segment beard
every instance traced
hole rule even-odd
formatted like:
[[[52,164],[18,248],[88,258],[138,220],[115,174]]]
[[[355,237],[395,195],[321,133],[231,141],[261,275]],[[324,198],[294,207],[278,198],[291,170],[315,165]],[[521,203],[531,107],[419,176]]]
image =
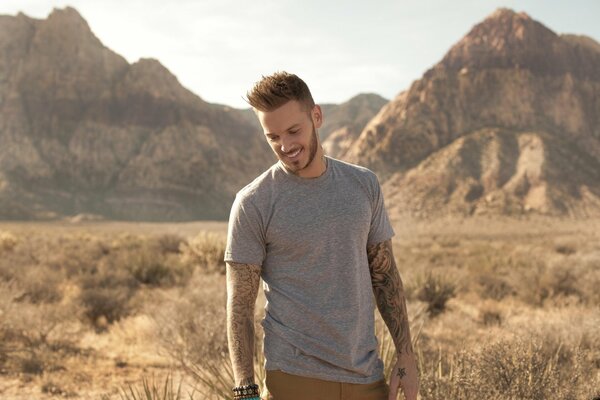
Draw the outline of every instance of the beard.
[[[302,167],[301,160],[297,160],[290,163],[285,161],[285,155],[276,154],[282,163],[288,170],[294,174],[298,175],[299,171],[303,170],[310,166],[314,159],[316,155],[318,147],[318,141],[316,128],[313,123],[313,129],[310,140],[308,148],[308,157],[307,161]]]

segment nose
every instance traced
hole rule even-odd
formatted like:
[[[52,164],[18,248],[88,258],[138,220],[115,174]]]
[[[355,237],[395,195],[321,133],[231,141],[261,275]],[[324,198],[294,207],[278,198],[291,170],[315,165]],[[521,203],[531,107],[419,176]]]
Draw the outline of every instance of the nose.
[[[281,151],[285,153],[288,153],[292,148],[292,143],[291,138],[283,136],[281,140]]]

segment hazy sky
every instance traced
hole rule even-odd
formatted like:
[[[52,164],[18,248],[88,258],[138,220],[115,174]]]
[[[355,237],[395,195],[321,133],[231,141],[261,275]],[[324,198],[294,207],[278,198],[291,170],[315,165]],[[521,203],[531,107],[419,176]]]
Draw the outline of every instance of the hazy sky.
[[[34,18],[46,18],[53,8],[71,5],[79,11],[103,44],[133,63],[141,57],[155,57],[179,78],[182,84],[209,102],[226,104],[236,107],[248,107],[241,97],[262,76],[281,69],[296,73],[308,83],[317,102],[342,102],[361,92],[375,92],[391,99],[443,57],[448,49],[476,24],[499,7],[508,7],[518,11],[524,11],[556,32],[585,34],[600,42],[600,1],[596,0],[452,0],[409,1],[405,0],[338,1],[298,0],[58,0],[0,0],[0,14],[16,15],[20,11]]]

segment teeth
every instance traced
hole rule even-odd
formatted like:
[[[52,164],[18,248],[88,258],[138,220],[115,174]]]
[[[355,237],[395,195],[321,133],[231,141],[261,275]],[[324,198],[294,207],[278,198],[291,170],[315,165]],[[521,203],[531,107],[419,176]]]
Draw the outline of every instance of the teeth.
[[[300,153],[301,149],[301,148],[297,150],[294,153],[288,154],[288,157],[292,158],[296,156]]]

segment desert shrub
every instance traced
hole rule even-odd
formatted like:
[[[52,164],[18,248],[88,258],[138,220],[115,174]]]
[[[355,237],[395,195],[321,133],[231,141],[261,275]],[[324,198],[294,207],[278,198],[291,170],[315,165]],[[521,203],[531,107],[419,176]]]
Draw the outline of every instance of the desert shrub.
[[[581,292],[582,299],[587,304],[594,306],[600,306],[600,253],[596,253],[589,256],[589,258],[581,261],[578,283],[578,288]]]
[[[420,353],[421,395],[424,400],[442,398],[470,400],[488,399],[509,400],[541,400],[551,398],[569,399],[590,398],[598,384],[598,380],[582,361],[583,353],[580,348],[569,346],[546,337],[533,337],[529,340],[518,339],[508,339],[484,345],[481,351],[474,352],[460,351],[454,354],[439,352],[437,357],[433,351],[428,354]]]
[[[115,268],[129,272],[139,283],[152,286],[169,286],[184,283],[190,277],[193,268],[182,262],[177,254],[173,254],[173,243],[169,244],[161,243],[161,238],[146,238],[127,235],[121,242],[116,245],[109,258]]]
[[[513,295],[515,292],[511,285],[503,278],[501,277],[490,275],[480,275],[477,280],[478,286],[478,293],[482,299],[486,299],[501,300],[510,295]]]
[[[0,369],[5,372],[33,374],[37,375],[60,368],[61,355],[76,348],[76,344],[80,336],[80,331],[72,326],[75,321],[73,310],[71,306],[55,304],[34,304],[27,302],[18,303],[14,300],[22,297],[23,291],[13,283],[0,284],[0,346]]]
[[[153,238],[153,240],[161,253],[172,253],[176,254],[180,253],[180,249],[181,245],[185,243],[186,239],[182,236],[177,234],[166,233]]]
[[[481,323],[488,326],[497,325],[502,325],[503,315],[502,308],[498,304],[494,302],[486,302],[481,305],[479,312],[479,316]]]
[[[556,300],[560,298],[572,298],[580,301],[582,297],[577,277],[570,265],[560,264],[555,264],[549,265],[545,262],[541,260],[532,261],[532,263],[529,268],[524,268],[516,269],[511,277],[513,282],[512,284],[516,289],[517,297],[527,303],[538,307],[543,306],[546,302]]]
[[[184,396],[182,393],[181,380],[175,389],[172,376],[168,375],[162,385],[154,380],[155,379],[150,380],[145,377],[142,378],[141,389],[138,386],[130,385],[126,388],[122,388],[120,395],[121,400],[183,400],[185,399],[194,400],[194,392],[189,392]]]
[[[21,301],[27,300],[34,304],[45,303],[54,303],[62,300],[63,296],[61,285],[64,279],[64,277],[61,271],[56,271],[44,266],[34,266],[23,271],[23,277],[19,279],[20,285],[25,292],[17,299]]]
[[[104,239],[86,234],[73,234],[69,235],[62,235],[55,238],[45,238],[41,244],[46,249],[35,257],[43,264],[52,269],[64,271],[66,277],[76,279],[80,276],[90,273],[96,270],[99,262],[110,253],[110,246]],[[30,243],[31,246],[36,244]]]
[[[560,242],[559,243],[555,243],[554,249],[557,253],[565,255],[568,255],[575,254],[577,251],[576,245],[574,243]]]
[[[18,245],[19,239],[13,233],[6,231],[0,231],[0,254],[11,252]]]
[[[534,338],[528,341],[520,339],[495,343],[486,346],[476,358],[477,372],[476,370],[477,385],[473,385],[482,397],[501,396],[505,398],[541,400],[549,398],[576,399],[576,389],[581,382],[582,367],[579,353],[552,341],[547,339]]]
[[[118,268],[124,268],[131,273],[134,278],[140,283],[155,286],[174,284],[177,279],[175,269],[168,265],[166,257],[151,246],[146,246],[136,251],[130,251],[120,254],[118,258]]]
[[[425,276],[418,279],[418,285],[420,288],[417,293],[417,299],[427,303],[427,310],[432,317],[440,314],[445,310],[447,301],[456,296],[456,291],[457,287],[455,283],[443,275],[435,275],[429,271]]]
[[[152,315],[156,326],[155,330],[162,348],[175,360],[182,365],[189,365],[193,364],[202,365],[211,360],[218,359],[227,352],[227,343],[224,310],[226,301],[225,284],[222,277],[218,275],[206,275],[197,270],[186,287],[181,289],[181,295],[175,298],[163,298],[159,303],[161,308],[154,308]]]
[[[211,272],[218,272],[224,275],[225,271],[224,256],[226,241],[224,236],[209,232],[201,232],[187,242],[181,244],[182,261],[204,271]]]
[[[130,300],[138,287],[138,282],[133,278],[129,272],[119,268],[115,268],[114,264],[109,262],[101,264],[98,271],[81,277],[80,281],[81,291],[79,295],[80,302],[83,306],[83,314],[96,328],[99,331],[106,329],[106,324],[114,322],[131,313]]]

